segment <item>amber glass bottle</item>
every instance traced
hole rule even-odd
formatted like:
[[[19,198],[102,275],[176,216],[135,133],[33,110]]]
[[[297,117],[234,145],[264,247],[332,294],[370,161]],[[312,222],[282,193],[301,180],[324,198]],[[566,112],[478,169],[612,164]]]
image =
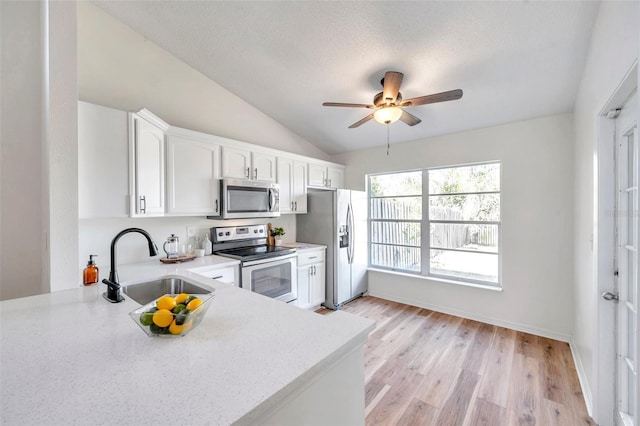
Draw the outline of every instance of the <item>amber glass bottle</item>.
[[[98,255],[90,255],[89,261],[86,267],[83,272],[83,282],[85,286],[96,284],[99,280],[99,270],[94,261],[93,258]]]

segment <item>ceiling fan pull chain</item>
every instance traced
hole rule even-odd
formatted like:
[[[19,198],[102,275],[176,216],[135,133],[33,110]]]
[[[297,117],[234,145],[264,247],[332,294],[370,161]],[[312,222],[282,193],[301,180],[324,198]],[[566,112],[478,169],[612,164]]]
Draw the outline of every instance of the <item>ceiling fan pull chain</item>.
[[[390,145],[389,144],[389,132],[390,124],[388,124],[386,125],[387,129],[387,156],[389,156]]]

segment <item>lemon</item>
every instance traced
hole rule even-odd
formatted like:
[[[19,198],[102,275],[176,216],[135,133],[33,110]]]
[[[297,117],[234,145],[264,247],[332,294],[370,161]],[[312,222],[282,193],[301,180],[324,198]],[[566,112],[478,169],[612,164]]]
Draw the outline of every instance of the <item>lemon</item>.
[[[184,325],[177,325],[175,321],[174,321],[170,324],[169,328],[169,332],[174,335],[178,335],[182,333],[184,330],[186,326]]]
[[[172,323],[173,319],[173,315],[171,311],[166,309],[158,309],[153,315],[152,319],[154,324],[155,324],[159,327],[167,327]]]
[[[172,297],[168,296],[163,296],[157,300],[156,304],[159,310],[168,310],[170,311],[175,308],[177,304],[176,300]]]
[[[192,300],[187,304],[187,309],[189,309],[191,311],[195,310],[198,307],[203,303],[201,299],[196,298]]]
[[[177,295],[176,294],[175,300],[177,304],[185,304],[186,301],[189,297],[189,295],[185,293],[181,293]]]

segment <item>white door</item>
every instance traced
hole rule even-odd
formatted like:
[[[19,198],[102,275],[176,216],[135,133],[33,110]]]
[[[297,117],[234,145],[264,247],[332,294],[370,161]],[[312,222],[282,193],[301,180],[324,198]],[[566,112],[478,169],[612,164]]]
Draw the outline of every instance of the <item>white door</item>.
[[[291,213],[294,209],[294,203],[292,191],[293,185],[293,174],[294,160],[279,157],[277,160],[277,182],[280,187],[280,198],[279,202],[280,208],[280,213]]]
[[[259,180],[263,181],[276,182],[276,158],[274,155],[262,153],[258,153],[254,152],[252,155],[252,164],[253,170],[251,171],[251,175],[254,180]]]
[[[199,216],[203,215],[216,216],[220,214],[220,203],[219,194],[220,190],[218,164],[218,146],[211,143],[203,142],[180,136],[170,134],[167,138],[167,192],[168,200],[167,213],[178,215],[194,215]]]
[[[327,167],[323,165],[314,164],[309,162],[308,169],[308,184],[311,186],[318,186],[322,187],[326,186],[327,178],[326,176],[327,172]]]
[[[221,174],[223,178],[242,179],[250,179],[250,172],[251,152],[244,149],[226,146],[221,147],[222,154],[221,167]]]
[[[616,215],[617,261],[618,275],[616,286],[617,294],[608,294],[602,295],[610,298],[618,296],[617,311],[616,338],[616,423],[627,426],[638,425],[638,409],[640,408],[638,390],[638,276],[639,244],[638,207],[639,165],[638,134],[636,117],[637,105],[637,95],[634,95],[625,105],[616,121],[617,175],[617,204]]]
[[[135,184],[136,194],[134,215],[163,215],[165,210],[165,202],[164,198],[165,190],[164,183],[165,159],[164,154],[165,150],[164,131],[142,118],[135,116]]]
[[[293,171],[293,177],[292,196],[294,204],[294,211],[297,213],[307,213],[307,163],[295,161]]]

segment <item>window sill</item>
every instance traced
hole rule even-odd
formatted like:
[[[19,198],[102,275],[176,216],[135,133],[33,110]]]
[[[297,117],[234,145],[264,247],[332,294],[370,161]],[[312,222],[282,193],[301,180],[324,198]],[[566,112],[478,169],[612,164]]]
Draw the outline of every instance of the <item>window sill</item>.
[[[418,275],[395,271],[383,269],[369,267],[367,271],[370,271],[395,275],[413,278],[415,279],[433,281],[441,283],[451,284],[461,286],[477,288],[487,290],[499,292],[503,291],[502,287],[487,285],[476,283],[466,282],[454,280],[445,279],[438,277]]]

